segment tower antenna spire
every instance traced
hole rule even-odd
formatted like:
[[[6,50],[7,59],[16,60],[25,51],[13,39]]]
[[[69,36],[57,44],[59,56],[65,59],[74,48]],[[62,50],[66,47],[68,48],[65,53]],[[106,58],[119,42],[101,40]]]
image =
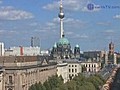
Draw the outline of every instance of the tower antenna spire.
[[[62,5],[62,0],[60,0],[60,4]]]
[[[63,7],[62,0],[60,0],[60,8],[59,6],[60,11],[58,16],[60,19],[60,38],[64,37],[64,33],[63,24],[64,15],[63,11]]]

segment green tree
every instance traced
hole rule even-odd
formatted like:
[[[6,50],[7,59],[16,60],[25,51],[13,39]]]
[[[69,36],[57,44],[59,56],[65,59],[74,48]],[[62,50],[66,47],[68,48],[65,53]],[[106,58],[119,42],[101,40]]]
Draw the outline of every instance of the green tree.
[[[76,82],[73,80],[71,80],[71,81],[67,83],[67,86],[68,90],[76,90]]]
[[[35,86],[36,85],[32,85],[29,89],[30,90],[37,90]]]
[[[61,76],[59,78],[57,75],[47,78],[49,79],[42,84],[40,83],[37,84],[37,83],[33,85],[28,89],[31,90],[99,90],[100,86],[102,86],[105,82],[103,78],[99,75],[92,75],[88,77],[83,76],[83,74],[78,74],[78,76],[76,76],[71,80],[66,83],[63,83],[63,80]]]
[[[83,66],[82,64],[82,72],[85,72],[87,69],[84,64]]]
[[[43,85],[45,86],[46,90],[52,90],[48,81],[45,81]]]

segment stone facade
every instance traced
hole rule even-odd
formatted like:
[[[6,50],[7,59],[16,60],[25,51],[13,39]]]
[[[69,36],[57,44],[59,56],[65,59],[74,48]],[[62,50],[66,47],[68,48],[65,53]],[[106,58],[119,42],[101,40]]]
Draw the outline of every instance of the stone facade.
[[[57,65],[57,75],[60,76],[61,75],[64,80],[64,83],[68,81],[76,76],[80,73],[82,72],[82,67],[81,62],[77,61],[79,60],[73,59],[68,59],[64,60],[61,60],[60,62],[60,59]]]
[[[80,73],[82,72],[81,64],[79,63],[68,63],[69,69],[69,77],[73,77],[72,78],[76,76]]]
[[[65,84],[69,79],[68,72],[68,64],[66,63],[60,63],[62,64],[57,64],[57,74],[58,76],[62,76],[62,77],[64,81]]]
[[[94,61],[90,62],[87,61],[85,62],[80,63],[85,66],[86,70],[86,72],[90,72],[95,73],[99,71],[100,71],[101,67],[101,63],[99,62],[92,62]]]
[[[49,77],[53,75],[56,75],[57,71],[57,65],[54,63],[49,64],[44,58],[42,62],[41,60],[41,65],[39,60],[37,60],[39,58],[33,57],[32,58],[28,60],[26,59],[30,57],[24,57],[24,60],[26,61],[22,62],[21,61],[22,65],[18,65],[20,64],[19,59],[18,57],[7,57],[6,56],[6,60],[3,65],[1,70],[2,70],[4,71],[0,73],[0,80],[3,82],[0,82],[0,90],[28,90],[29,87],[33,84],[41,82],[41,83],[45,82],[48,78]],[[16,58],[19,60],[14,61],[14,58]],[[7,61],[10,63],[8,64],[10,65],[6,64],[7,62]],[[1,62],[3,58],[4,57],[1,57]],[[39,64],[35,62],[38,62],[39,61]],[[8,60],[7,59],[8,58],[9,58],[9,62]]]

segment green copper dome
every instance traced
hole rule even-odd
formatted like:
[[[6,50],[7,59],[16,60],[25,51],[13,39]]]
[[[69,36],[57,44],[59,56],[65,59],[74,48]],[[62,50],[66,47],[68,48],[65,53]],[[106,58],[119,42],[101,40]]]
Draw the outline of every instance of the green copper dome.
[[[70,44],[70,43],[67,38],[63,37],[59,40],[58,44],[65,45],[66,43],[66,45]]]

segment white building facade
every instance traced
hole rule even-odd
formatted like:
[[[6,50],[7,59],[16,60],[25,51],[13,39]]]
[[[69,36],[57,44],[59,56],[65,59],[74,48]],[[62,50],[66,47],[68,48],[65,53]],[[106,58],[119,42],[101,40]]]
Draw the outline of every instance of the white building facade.
[[[76,76],[80,73],[82,72],[82,67],[81,62],[77,61],[79,60],[68,59],[64,61],[63,60],[63,64],[62,62],[57,65],[57,75],[60,76],[61,75],[64,80],[64,84],[65,83],[70,80]]]
[[[40,47],[25,47],[19,46],[21,47],[12,47],[8,50],[5,51],[5,56],[33,56],[40,55]]]
[[[69,78],[72,77],[72,78],[76,76],[80,73],[82,72],[82,68],[81,63],[77,62],[69,62],[68,65]]]
[[[62,76],[62,77],[64,81],[65,84],[69,79],[69,78],[68,74],[69,76],[68,71],[68,64],[66,63],[60,63],[62,64],[57,64],[57,74],[58,76]]]

